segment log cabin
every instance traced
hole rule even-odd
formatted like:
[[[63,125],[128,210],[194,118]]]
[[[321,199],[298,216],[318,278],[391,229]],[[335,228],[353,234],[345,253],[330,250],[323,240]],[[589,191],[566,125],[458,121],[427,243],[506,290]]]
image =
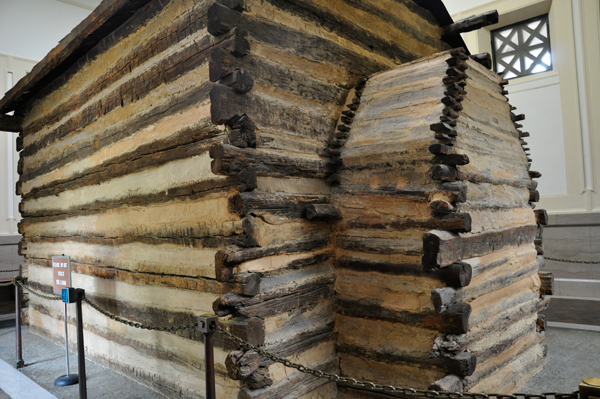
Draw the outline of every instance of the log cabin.
[[[85,289],[86,297],[111,313],[152,326],[190,325],[202,314],[216,312],[224,329],[274,354],[319,370],[380,383],[441,390],[513,392],[541,368],[545,357],[543,311],[553,288],[551,276],[542,275],[541,232],[547,216],[533,207],[539,196],[526,152],[518,115],[506,100],[503,79],[490,70],[489,54],[468,55],[459,34],[498,21],[494,12],[454,22],[439,0],[105,0],[0,101],[1,128],[19,132],[19,140],[20,246],[30,287],[52,293],[51,256],[70,255],[74,286]],[[192,329],[174,332],[140,330],[109,319],[88,307],[85,316],[87,356],[172,398],[204,397],[202,334]],[[381,398],[382,394],[287,369],[216,334],[217,398]],[[63,319],[61,305],[31,296],[28,310],[31,329],[60,343]]]

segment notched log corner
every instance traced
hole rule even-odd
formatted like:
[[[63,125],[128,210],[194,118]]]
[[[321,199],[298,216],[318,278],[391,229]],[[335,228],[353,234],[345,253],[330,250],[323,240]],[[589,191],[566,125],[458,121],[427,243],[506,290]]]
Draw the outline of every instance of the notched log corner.
[[[221,4],[215,3],[209,8],[207,17],[208,19],[207,28],[209,33],[215,36],[219,36],[228,32],[232,29],[240,24],[242,17],[241,12],[235,10],[227,7]]]

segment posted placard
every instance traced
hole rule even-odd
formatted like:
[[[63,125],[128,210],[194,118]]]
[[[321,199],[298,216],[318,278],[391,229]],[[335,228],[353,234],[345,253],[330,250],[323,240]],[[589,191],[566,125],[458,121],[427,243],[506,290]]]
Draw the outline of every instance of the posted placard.
[[[52,256],[53,281],[54,293],[55,294],[61,295],[63,288],[71,288],[71,279],[70,258],[67,256]]]

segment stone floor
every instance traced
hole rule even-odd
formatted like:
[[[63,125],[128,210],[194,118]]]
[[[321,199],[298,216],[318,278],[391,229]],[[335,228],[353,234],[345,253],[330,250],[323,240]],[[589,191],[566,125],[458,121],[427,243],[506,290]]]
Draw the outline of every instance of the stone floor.
[[[22,335],[24,368],[19,369],[20,373],[34,382],[54,397],[60,399],[72,399],[79,398],[78,385],[67,387],[54,387],[54,379],[66,373],[65,356],[64,348],[56,345],[48,340],[30,332],[28,327],[24,327]],[[87,359],[86,364],[88,398],[93,399],[135,398],[146,399],[164,399],[164,396],[124,376],[105,368]],[[0,316],[0,358],[12,368],[15,364],[15,337],[14,319],[6,316]],[[42,397],[29,395],[31,385],[24,381],[18,395],[10,392],[10,399],[42,399]],[[19,375],[13,375],[5,379],[0,366],[0,388],[8,392],[7,386],[15,386]],[[71,373],[77,373],[77,361],[76,354],[71,353],[70,358]]]
[[[65,373],[65,364],[64,349],[41,337],[30,332],[27,327],[23,327],[23,355],[26,366],[18,371],[12,369],[15,363],[14,322],[6,316],[0,316],[0,368],[0,399],[59,398],[78,398],[78,385],[62,388],[53,386],[55,378]],[[596,330],[588,331],[548,326],[544,343],[548,345],[548,360],[542,371],[531,379],[521,392],[529,393],[550,392],[574,392],[583,378],[592,377],[600,377],[600,328],[593,326]],[[88,398],[130,398],[161,399],[163,396],[125,377],[88,360],[86,362],[88,393]],[[38,395],[30,396],[30,386],[23,387],[23,392],[9,396],[2,392],[10,383],[2,371],[2,364],[10,367],[16,376],[7,376],[15,380],[20,374],[32,380],[50,396]],[[71,369],[73,373],[77,370],[76,354],[71,354]]]

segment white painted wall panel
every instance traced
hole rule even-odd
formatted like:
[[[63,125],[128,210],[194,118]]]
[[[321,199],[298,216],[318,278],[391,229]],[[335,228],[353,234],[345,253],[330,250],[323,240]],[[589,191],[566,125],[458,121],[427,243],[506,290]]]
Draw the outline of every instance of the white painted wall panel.
[[[531,132],[531,136],[525,139],[531,149],[532,169],[542,173],[542,177],[538,180],[539,184],[538,189],[541,195],[554,195],[567,194],[566,156],[565,158],[562,112],[559,77],[555,75],[519,84],[511,84],[507,86],[509,93],[508,97],[511,104],[518,108],[515,113],[519,114],[524,113],[527,119],[520,123],[524,126],[522,130]]]

